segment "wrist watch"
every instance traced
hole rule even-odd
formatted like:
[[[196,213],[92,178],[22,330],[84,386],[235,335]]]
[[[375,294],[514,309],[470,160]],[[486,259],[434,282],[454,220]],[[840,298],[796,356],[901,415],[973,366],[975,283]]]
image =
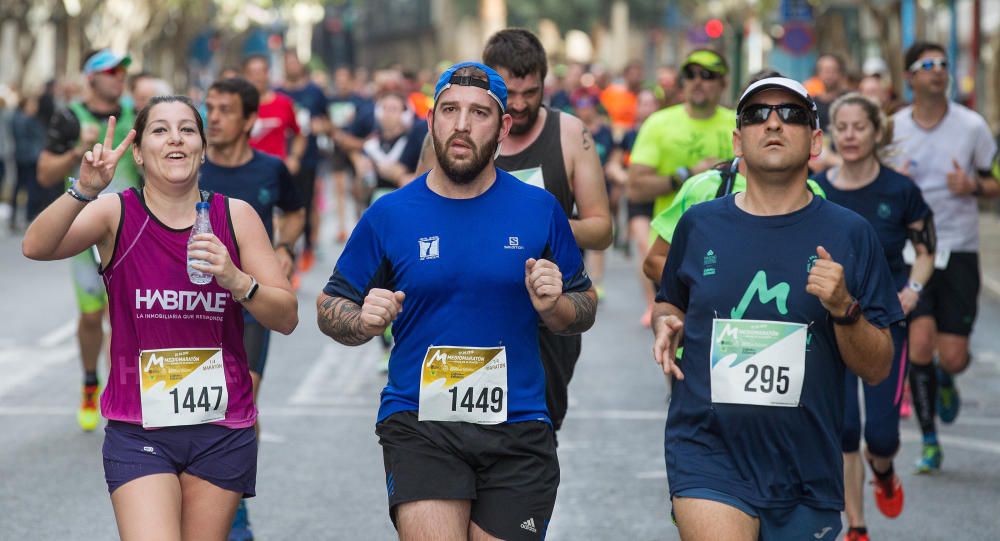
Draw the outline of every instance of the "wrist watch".
[[[851,325],[855,323],[860,319],[861,313],[861,309],[859,301],[857,299],[852,297],[852,301],[843,316],[835,316],[830,313],[830,318],[834,324],[841,325]]]
[[[242,304],[247,302],[251,300],[255,295],[259,289],[259,285],[255,278],[251,275],[249,275],[251,279],[251,283],[246,293],[241,297],[233,297],[235,301]]]
[[[916,281],[909,281],[906,288],[910,289],[919,295],[922,291],[924,287],[923,285]]]

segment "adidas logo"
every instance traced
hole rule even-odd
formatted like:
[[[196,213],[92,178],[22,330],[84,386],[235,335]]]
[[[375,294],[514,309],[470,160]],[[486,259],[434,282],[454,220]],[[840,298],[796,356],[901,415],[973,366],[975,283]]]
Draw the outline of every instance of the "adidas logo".
[[[520,528],[524,529],[533,533],[537,533],[537,529],[534,522],[533,518],[529,518],[529,519],[521,523]]]

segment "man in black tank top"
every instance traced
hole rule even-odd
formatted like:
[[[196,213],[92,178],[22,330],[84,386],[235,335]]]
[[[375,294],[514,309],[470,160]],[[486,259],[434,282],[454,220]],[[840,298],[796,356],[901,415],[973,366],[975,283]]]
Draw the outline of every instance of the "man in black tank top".
[[[587,250],[605,250],[612,242],[612,224],[603,171],[593,138],[582,122],[575,116],[542,107],[543,83],[548,68],[544,49],[535,35],[524,29],[504,29],[490,38],[483,52],[483,62],[498,72],[506,81],[508,92],[508,113],[513,117],[513,125],[500,150],[496,165],[525,182],[545,189],[555,196],[569,219],[578,247]],[[546,376],[547,403],[550,417],[556,430],[560,428],[567,411],[567,388],[581,351],[581,336],[557,336],[544,327],[539,332],[541,354]],[[424,171],[437,166],[428,136],[417,171]]]

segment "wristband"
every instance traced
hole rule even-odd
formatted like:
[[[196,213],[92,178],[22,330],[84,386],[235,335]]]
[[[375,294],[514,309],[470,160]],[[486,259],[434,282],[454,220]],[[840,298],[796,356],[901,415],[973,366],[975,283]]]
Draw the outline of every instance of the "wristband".
[[[854,324],[860,319],[861,313],[861,309],[859,301],[855,298],[852,298],[852,301],[843,316],[834,316],[830,313],[830,318],[834,324],[845,326]]]
[[[978,178],[974,178],[975,187],[971,195],[978,196],[982,196],[984,192],[983,187],[983,182]]]
[[[906,288],[910,289],[919,295],[921,293],[924,287],[923,285],[916,281],[909,281]]]
[[[255,278],[251,275],[249,275],[251,279],[251,283],[246,294],[241,297],[233,297],[236,302],[240,303],[244,303],[250,301],[255,295],[259,289],[259,285]]]
[[[68,194],[75,199],[84,203],[89,203],[95,201],[98,197],[89,197],[83,194],[75,188],[79,180],[73,177],[68,177],[71,182],[71,186],[66,190]]]

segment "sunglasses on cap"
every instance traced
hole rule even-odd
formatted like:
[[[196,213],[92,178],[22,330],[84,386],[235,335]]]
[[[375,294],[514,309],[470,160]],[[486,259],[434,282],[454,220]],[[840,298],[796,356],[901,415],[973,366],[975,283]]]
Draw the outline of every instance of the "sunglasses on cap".
[[[691,81],[697,77],[703,80],[709,81],[721,79],[724,76],[721,74],[702,67],[694,65],[689,65],[684,67],[682,73],[684,78]]]
[[[926,71],[931,71],[936,68],[947,69],[948,65],[948,60],[941,58],[931,58],[933,59],[918,60],[909,66],[909,72]]]
[[[766,122],[770,116],[771,111],[775,111],[782,123],[786,124],[808,126],[812,126],[813,122],[811,113],[804,107],[796,104],[786,103],[773,105],[763,104],[755,104],[746,106],[740,114],[740,125],[745,126],[762,124]]]
[[[95,73],[111,76],[116,76],[120,74],[124,74],[126,72],[126,68],[120,64],[113,67],[108,68]]]

